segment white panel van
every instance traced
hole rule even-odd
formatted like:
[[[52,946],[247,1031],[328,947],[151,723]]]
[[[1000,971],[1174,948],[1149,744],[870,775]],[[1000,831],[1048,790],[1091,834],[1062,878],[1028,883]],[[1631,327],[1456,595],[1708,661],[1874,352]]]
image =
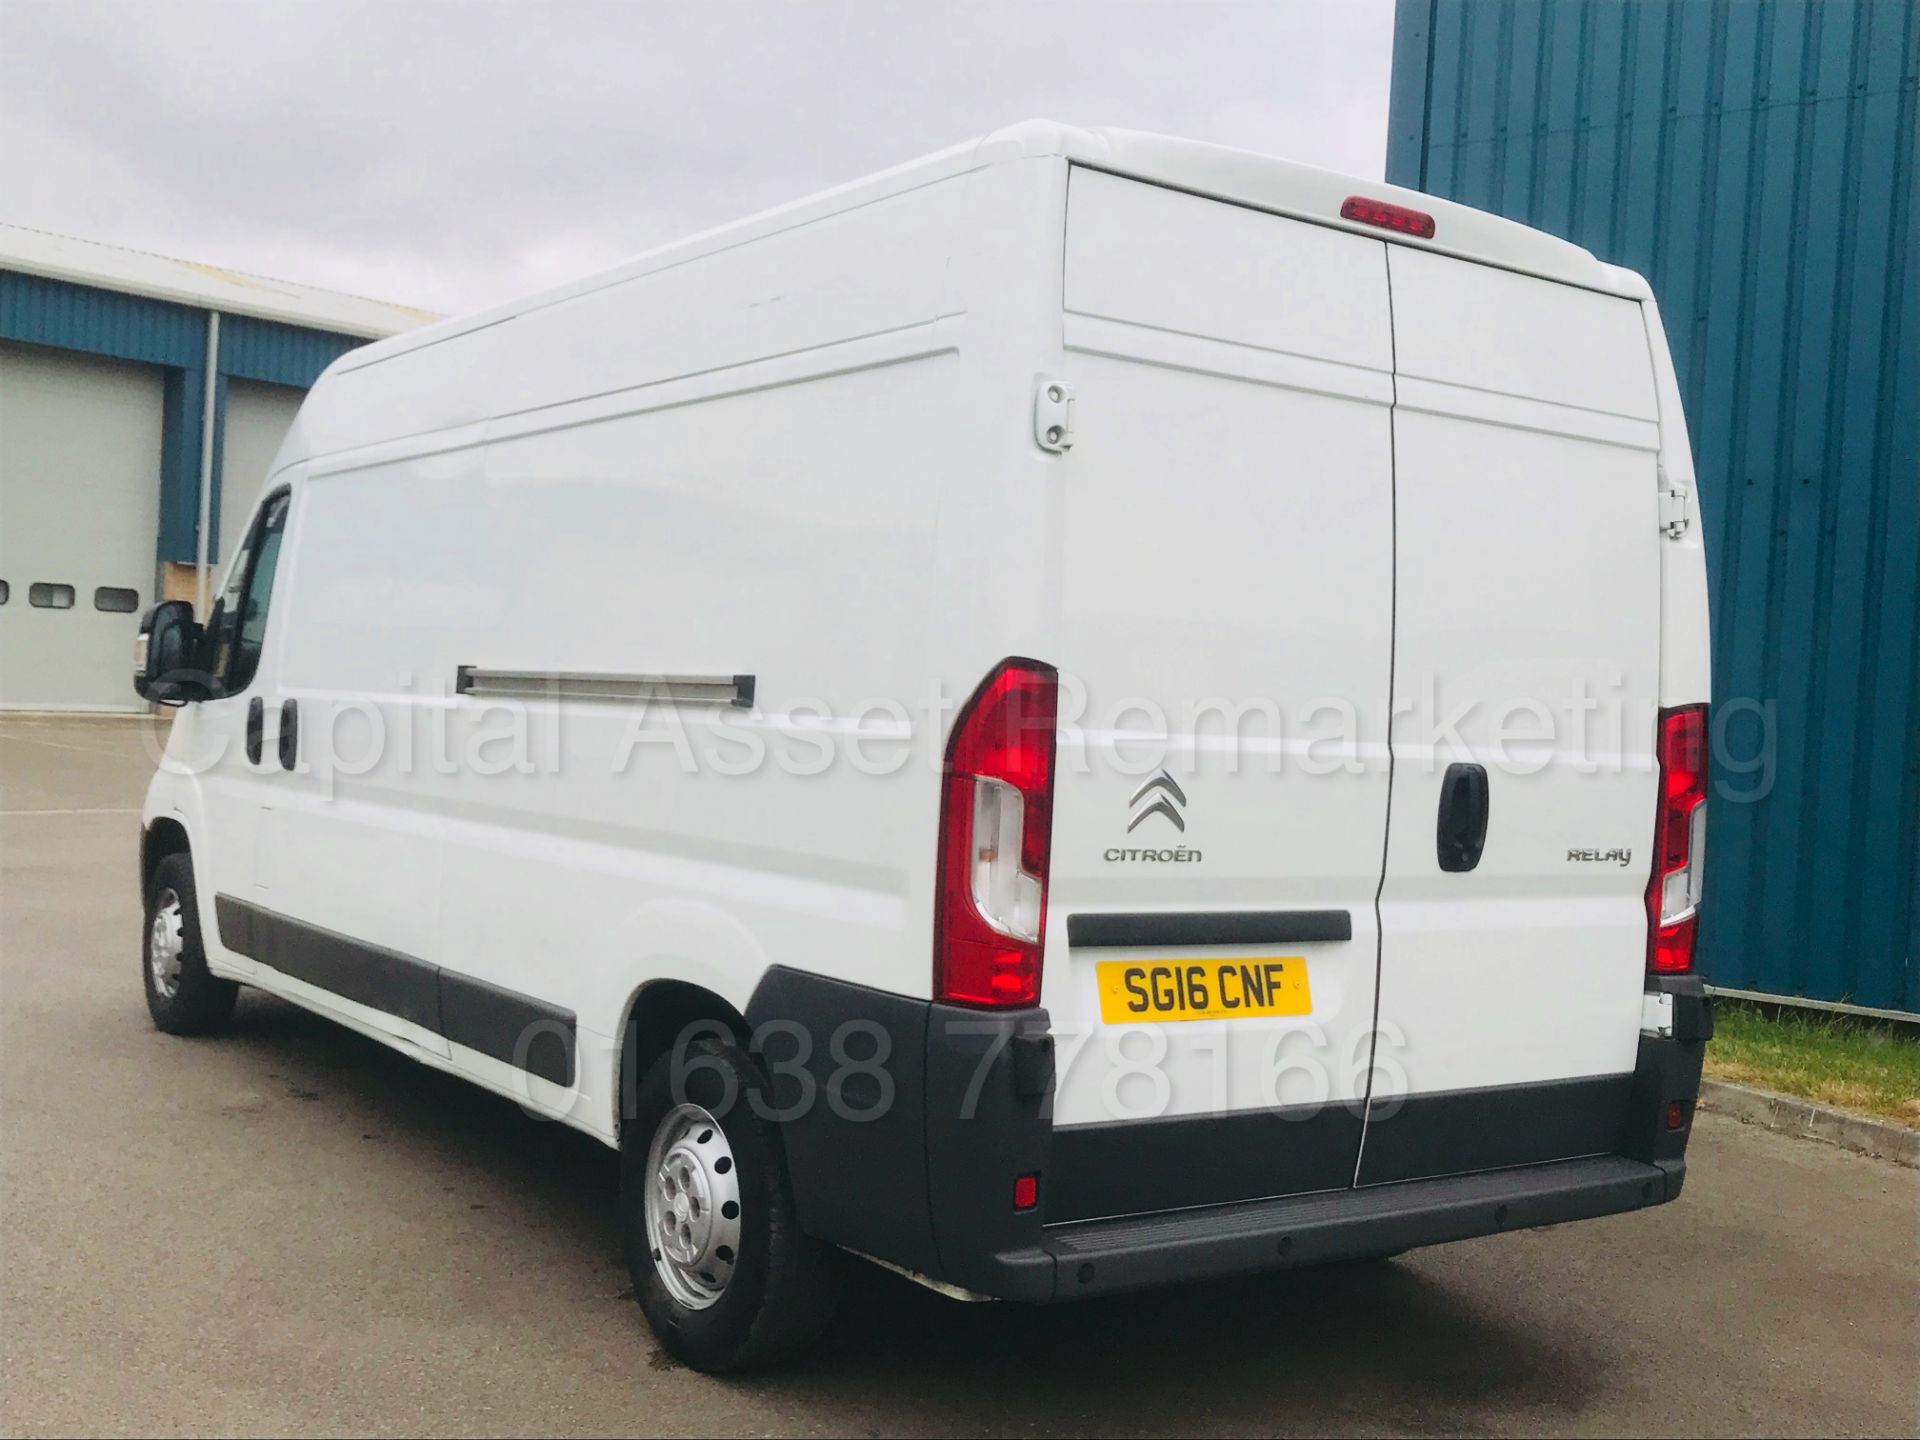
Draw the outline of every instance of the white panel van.
[[[136,669],[142,694],[181,708],[144,811],[145,989],[163,1030],[216,1029],[243,984],[289,999],[619,1148],[626,1250],[645,1313],[676,1357],[714,1371],[787,1355],[825,1323],[846,1251],[960,1295],[1038,1302],[1347,1258],[1658,1205],[1678,1195],[1710,1012],[1691,960],[1701,882],[1708,636],[1700,515],[1673,367],[1646,282],[1558,239],[1444,201],[1211,145],[1033,122],[684,242],[570,286],[352,351],[304,402],[204,630],[175,605],[150,617]]]

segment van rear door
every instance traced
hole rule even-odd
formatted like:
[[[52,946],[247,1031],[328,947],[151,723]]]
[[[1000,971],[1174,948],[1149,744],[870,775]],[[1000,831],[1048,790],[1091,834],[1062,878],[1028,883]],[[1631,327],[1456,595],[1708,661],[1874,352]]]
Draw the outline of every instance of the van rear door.
[[[1065,377],[1074,389],[1076,445],[1048,477],[1064,487],[1060,746],[1056,769],[1047,954],[1042,997],[1056,1032],[1055,1132],[1044,1202],[1049,1222],[1350,1186],[1364,1117],[1377,956],[1374,908],[1385,840],[1392,569],[1391,338],[1384,242],[1078,168],[1070,176],[1065,269]]]
[[[1659,646],[1657,402],[1645,328],[1637,303],[1394,244],[1389,251],[1396,358],[1396,599],[1392,800],[1384,884],[1376,1083],[1359,1184],[1616,1150],[1636,1053],[1647,936],[1645,908],[1656,785],[1653,751]]]

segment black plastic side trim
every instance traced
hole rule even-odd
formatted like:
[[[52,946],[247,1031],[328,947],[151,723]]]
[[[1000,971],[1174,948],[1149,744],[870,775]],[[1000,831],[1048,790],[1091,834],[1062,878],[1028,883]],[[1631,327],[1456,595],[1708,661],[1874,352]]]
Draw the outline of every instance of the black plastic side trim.
[[[1024,1040],[1048,1034],[1051,1022],[1045,1009],[988,1012],[935,1003],[929,1010],[926,1069],[926,1122],[929,1208],[941,1263],[939,1275],[966,1288],[1016,1299],[1044,1298],[1052,1283],[1051,1265],[1034,1265],[1029,1258],[1039,1239],[1054,1168],[1050,1157],[1052,1089],[1032,1094],[1033,1074],[1022,1076]],[[1017,1211],[1012,1203],[1015,1177],[1025,1174],[1040,1175],[1040,1206]]]
[[[1053,1294],[1052,1260],[1038,1250],[1042,1233],[1040,1209],[1014,1209],[1015,1177],[1039,1174],[1042,1208],[1047,1204],[1053,1056],[1045,1010],[983,1011],[936,1004],[777,966],[766,972],[744,1014],[769,1077],[800,1222],[809,1235],[987,1294],[1038,1302]]]
[[[574,1014],[555,1005],[442,968],[438,971],[440,1032],[450,1043],[459,1044],[562,1087],[573,1083],[576,1034]]]
[[[1631,1114],[1623,1153],[1661,1165],[1681,1163],[1690,1134],[1700,1083],[1706,1043],[1713,1033],[1713,1006],[1698,975],[1650,977],[1650,989],[1673,996],[1673,1035],[1671,1039],[1643,1033],[1639,1042]],[[1677,1105],[1678,1125],[1670,1108]]]
[[[223,946],[286,975],[379,1010],[558,1085],[571,1086],[575,1077],[576,1018],[573,1012],[385,948],[373,945],[220,893],[215,898],[216,921]]]
[[[257,959],[284,974],[439,1033],[441,1027],[438,969],[426,962],[256,907],[252,927]]]
[[[779,1121],[800,1225],[811,1235],[926,1274],[939,1269],[927,1196],[925,1068],[929,1003],[774,965],[757,986],[744,1013],[755,1049],[768,1073],[772,1114]],[[839,1054],[857,1062],[845,1068],[835,1057],[836,1037]]]
[[[257,958],[260,947],[253,934],[253,918],[257,908],[223,894],[216,894],[215,901],[217,931],[223,947],[249,958]]]
[[[1373,1098],[1357,1184],[1364,1186],[1550,1162],[1583,1156],[1619,1154],[1623,1149],[1634,1091],[1634,1075],[1624,1074],[1522,1085]]]
[[[1069,946],[1090,948],[1175,947],[1240,944],[1288,944],[1348,941],[1352,938],[1352,918],[1347,910],[1290,911],[1078,913],[1067,916]]]

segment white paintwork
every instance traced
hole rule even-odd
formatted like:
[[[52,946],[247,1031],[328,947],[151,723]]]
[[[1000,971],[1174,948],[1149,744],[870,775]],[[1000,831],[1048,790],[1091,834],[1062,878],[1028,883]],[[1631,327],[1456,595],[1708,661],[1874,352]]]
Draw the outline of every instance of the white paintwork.
[[[1392,627],[1392,340],[1385,243],[1079,169],[1070,180],[1065,273],[1066,376],[1075,384],[1078,442],[1056,483],[1064,503],[1059,556],[1061,668],[1083,691],[1085,720],[1062,733],[1056,792],[1048,964],[1042,997],[1063,1039],[1056,1124],[1364,1098],[1378,939],[1372,911],[1385,835],[1388,779],[1385,737]],[[1069,951],[1064,918],[1074,910],[1349,909],[1354,935],[1348,943],[1237,948],[1251,959],[1306,953],[1314,1010],[1301,1018],[1192,1022],[1128,1033],[1101,1025],[1094,968],[1099,960],[1204,958],[1207,952]],[[1163,760],[1187,797],[1184,832],[1157,815],[1131,833],[1128,799]],[[1325,774],[1306,763],[1313,705],[1338,698],[1356,707],[1355,734],[1320,747]],[[1108,862],[1110,848],[1192,846],[1202,863]],[[1127,1063],[1156,1051],[1164,1029],[1166,1086],[1123,1077]]]
[[[0,269],[241,315],[370,339],[394,335],[437,319],[432,312],[97,241],[0,222]]]
[[[1374,180],[1363,180],[1232,147],[1118,129],[1074,127],[1046,120],[1031,120],[640,255],[613,269],[471,314],[447,319],[352,353],[337,364],[341,372],[376,364],[712,254],[856,212],[863,207],[961,175],[1028,159],[1060,161],[1211,197],[1378,239],[1381,231],[1339,218],[1342,202],[1356,193],[1425,211],[1436,217],[1436,236],[1431,242],[1397,236],[1398,243],[1637,299],[1647,293],[1642,277],[1598,261],[1579,246],[1498,216]],[[468,374],[469,385],[486,386],[491,376],[476,370]],[[346,416],[332,412],[329,423],[348,425]]]
[[[145,708],[130,689],[132,649],[143,611],[153,602],[164,374],[156,368],[0,342],[0,574],[11,594],[0,610],[0,708],[135,712]],[[33,608],[28,599],[34,581],[72,585],[75,605],[63,610]],[[134,589],[139,601],[131,613],[97,611],[94,592],[101,586]]]
[[[1472,875],[1440,875],[1432,849],[1439,768],[1493,745],[1484,720],[1435,745],[1389,713],[1433,671],[1442,695],[1501,702],[1584,678],[1645,706],[1706,698],[1704,584],[1697,539],[1659,540],[1655,471],[1677,467],[1685,435],[1644,283],[1562,242],[1456,206],[1213,146],[1031,123],[643,257],[599,277],[356,351],[332,367],[304,404],[273,469],[295,498],[261,674],[271,758],[281,699],[302,708],[301,770],[159,775],[147,811],[182,816],[221,891],[576,1011],[581,1074],[570,1094],[259,969],[247,976],[612,1141],[615,1040],[645,983],[690,980],[742,1008],[771,963],[928,997],[939,759],[954,706],[1006,655],[1054,662],[1066,678],[1043,998],[1063,1039],[1056,1117],[1066,1123],[1364,1095],[1375,1006],[1417,1091],[1630,1069],[1641,1020],[1645,867],[1570,867],[1568,847],[1647,846],[1652,825],[1651,722],[1610,747],[1623,773],[1589,778],[1551,745],[1536,776],[1496,776],[1488,856]],[[1303,948],[1315,1009],[1300,1021],[1169,1026],[1160,1085],[1128,1074],[1159,1043],[1100,1025],[1090,967],[1065,941],[1074,910],[1348,909],[1355,939]],[[757,676],[753,711],[456,696],[458,666],[608,675]],[[1127,834],[1143,741],[1187,789],[1187,832]],[[1393,240],[1337,217],[1353,192],[1419,205],[1439,217],[1434,243]],[[1050,454],[1034,439],[1036,388],[1050,378],[1072,387],[1073,448]],[[240,700],[190,707],[173,729],[181,755],[231,720]],[[1111,863],[1107,850],[1154,843],[1201,850],[1194,864]],[[211,789],[230,780],[239,799],[231,834],[205,838]]]
[[[1660,669],[1661,706],[1672,707],[1707,699],[1711,689],[1710,631],[1704,536],[1693,456],[1673,362],[1658,309],[1649,290],[1641,305],[1653,365],[1660,416],[1660,464],[1668,486],[1686,493],[1687,527],[1681,536],[1660,546],[1662,633]]]
[[[1382,933],[1380,1023],[1398,1070],[1374,1098],[1630,1072],[1636,1052],[1647,935],[1644,906],[1656,796],[1653,744],[1660,642],[1656,397],[1644,329],[1635,303],[1394,246],[1389,250],[1401,399],[1395,413],[1397,548],[1392,822],[1380,906]],[[1444,774],[1455,760],[1488,768],[1490,821],[1484,855],[1472,872],[1439,871],[1434,836]],[[1619,849],[1636,857],[1626,865],[1570,860],[1569,851]]]

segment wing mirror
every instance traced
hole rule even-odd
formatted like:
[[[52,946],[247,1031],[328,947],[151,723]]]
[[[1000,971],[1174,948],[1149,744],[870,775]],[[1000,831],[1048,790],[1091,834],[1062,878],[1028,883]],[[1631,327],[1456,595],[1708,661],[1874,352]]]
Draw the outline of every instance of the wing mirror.
[[[211,692],[206,674],[198,668],[203,627],[194,619],[192,605],[182,599],[157,603],[144,618],[135,644],[134,687],[142,698],[161,705],[178,706],[207,698]]]

